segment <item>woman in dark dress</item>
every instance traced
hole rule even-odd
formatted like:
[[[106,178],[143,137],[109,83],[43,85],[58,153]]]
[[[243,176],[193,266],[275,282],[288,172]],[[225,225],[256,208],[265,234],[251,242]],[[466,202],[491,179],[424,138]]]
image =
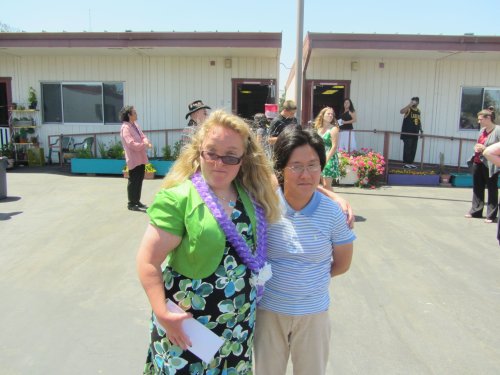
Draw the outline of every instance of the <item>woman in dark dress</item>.
[[[148,297],[153,313],[150,330],[151,340],[144,374],[252,374],[252,350],[256,303],[262,292],[264,281],[270,276],[265,261],[265,252],[267,223],[276,220],[279,215],[279,202],[271,183],[272,169],[249,127],[239,117],[217,110],[207,119],[182,153],[163,183],[163,187],[148,211],[150,220],[137,257],[139,277]],[[191,341],[182,328],[182,322],[192,316],[225,341],[208,364],[188,351]],[[186,312],[176,313],[168,310],[165,304],[167,298],[179,305]]]
[[[340,129],[339,145],[337,149],[350,152],[357,149],[355,134],[351,131],[354,129],[353,125],[357,120],[356,112],[353,105],[351,99],[347,98],[344,101],[344,112],[342,113],[338,122]]]

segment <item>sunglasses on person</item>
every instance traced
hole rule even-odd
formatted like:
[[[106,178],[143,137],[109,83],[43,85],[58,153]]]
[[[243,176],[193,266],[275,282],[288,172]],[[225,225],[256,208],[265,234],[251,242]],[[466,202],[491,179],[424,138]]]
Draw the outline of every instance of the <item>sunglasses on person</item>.
[[[216,161],[220,159],[223,164],[228,165],[236,165],[240,163],[242,159],[242,157],[238,157],[226,155],[222,156],[210,151],[201,151],[201,155],[205,160],[210,161]]]

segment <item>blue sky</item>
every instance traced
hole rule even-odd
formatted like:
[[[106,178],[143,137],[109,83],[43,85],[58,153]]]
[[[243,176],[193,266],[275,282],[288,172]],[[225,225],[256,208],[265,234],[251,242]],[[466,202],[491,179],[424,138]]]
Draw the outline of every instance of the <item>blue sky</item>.
[[[166,31],[283,32],[281,63],[291,68],[295,57],[297,17],[297,0],[250,0],[245,2],[236,0],[189,0],[145,0],[141,1],[119,0],[56,1],[48,0],[4,1],[0,18],[0,22],[8,25],[12,28],[29,32],[92,31],[96,32],[103,31],[117,32],[126,30],[139,31]],[[496,21],[500,11],[500,0],[423,0],[417,1],[375,0],[304,0],[304,35],[308,32],[403,34],[429,34],[460,35],[468,32],[477,35],[500,35],[500,27]],[[281,76],[283,85],[289,72],[282,67]]]

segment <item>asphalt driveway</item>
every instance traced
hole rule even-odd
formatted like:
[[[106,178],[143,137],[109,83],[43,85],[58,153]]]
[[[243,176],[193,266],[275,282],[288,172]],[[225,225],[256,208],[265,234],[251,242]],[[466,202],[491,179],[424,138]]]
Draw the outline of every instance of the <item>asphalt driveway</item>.
[[[332,305],[330,313],[333,330],[329,374],[498,374],[500,370],[500,247],[496,239],[496,225],[462,217],[470,205],[471,188],[383,187],[373,191],[343,186],[338,189],[352,204],[357,214],[355,252],[352,268],[347,274],[334,279],[331,285]],[[0,324],[0,374],[140,374],[147,352],[149,305],[136,276],[135,256],[147,222],[146,214],[126,210],[126,180],[119,177],[74,176],[51,170],[28,169],[8,173],[8,198],[0,201],[0,298],[2,305]],[[150,203],[161,182],[157,179],[144,182],[143,202]]]

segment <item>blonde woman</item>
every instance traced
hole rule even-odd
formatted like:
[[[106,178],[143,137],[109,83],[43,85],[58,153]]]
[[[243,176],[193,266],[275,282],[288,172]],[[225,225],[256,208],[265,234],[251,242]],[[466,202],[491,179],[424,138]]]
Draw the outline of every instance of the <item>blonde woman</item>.
[[[148,210],[150,221],[140,247],[137,259],[139,277],[153,310],[150,332],[151,338],[144,374],[225,372],[232,373],[252,373],[252,347],[257,299],[262,292],[267,271],[266,260],[267,224],[275,221],[280,215],[279,202],[272,180],[273,174],[270,164],[247,124],[239,117],[220,111],[214,111],[194,135],[191,143],[187,145],[165,179],[161,190]],[[182,327],[182,322],[192,316],[225,341],[210,363],[206,363],[187,350],[192,344]],[[167,297],[178,305],[186,312],[176,313],[166,307]]]
[[[314,123],[314,127],[316,131],[322,138],[325,145],[326,153],[326,164],[321,174],[323,187],[332,190],[332,181],[338,179],[340,176],[338,155],[337,154],[337,148],[339,136],[339,127],[336,120],[333,108],[329,107],[325,107],[320,112],[316,118]]]

